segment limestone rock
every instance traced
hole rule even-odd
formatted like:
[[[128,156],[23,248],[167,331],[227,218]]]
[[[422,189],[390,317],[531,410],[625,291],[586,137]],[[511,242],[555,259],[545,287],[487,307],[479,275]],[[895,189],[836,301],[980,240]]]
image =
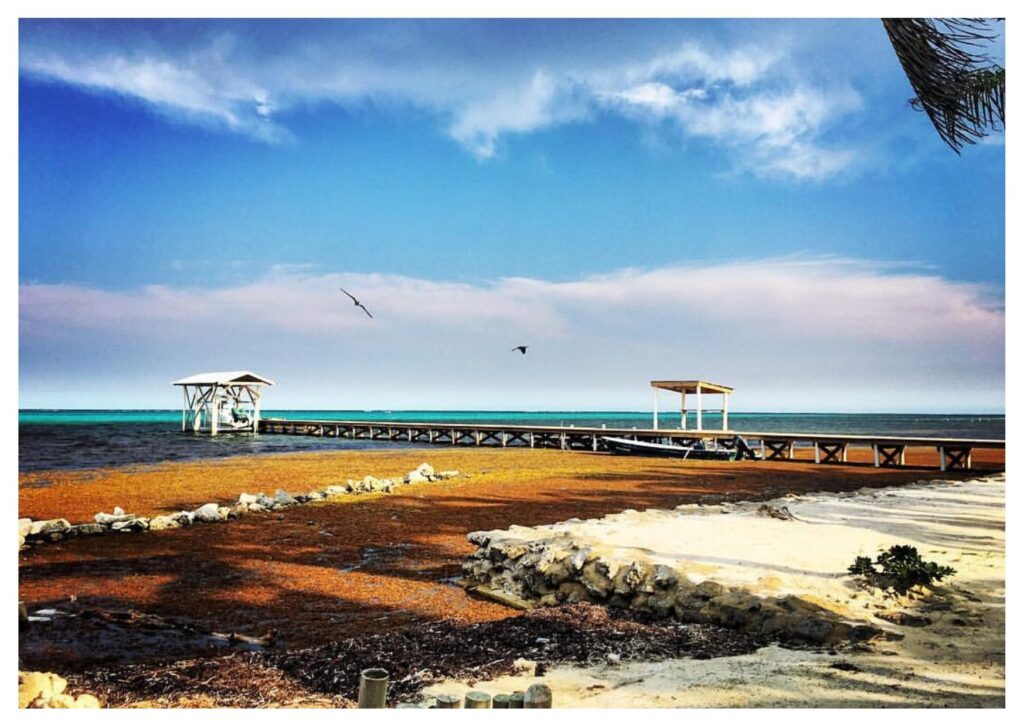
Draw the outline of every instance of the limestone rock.
[[[150,520],[149,527],[150,530],[157,531],[180,528],[182,524],[177,515],[160,515]]]
[[[116,522],[133,519],[135,516],[130,514],[126,514],[123,509],[116,506],[110,514],[101,512],[94,515],[95,522],[104,525],[111,526]]]
[[[197,509],[192,514],[195,521],[206,523],[211,523],[220,522],[227,518],[222,516],[219,507],[217,503],[208,503]]]
[[[93,523],[85,523],[73,525],[67,533],[68,537],[73,537],[105,534],[109,531],[108,527],[95,522]]]
[[[275,494],[274,499],[276,503],[285,506],[292,506],[298,504],[297,500],[285,491],[282,489],[278,489]]]
[[[54,697],[62,694],[67,686],[67,681],[54,673],[32,672],[19,672],[19,708],[24,709],[41,700],[45,703]]]
[[[32,540],[41,540],[53,542],[61,540],[70,529],[72,525],[65,519],[59,518],[50,520],[34,521],[31,526],[27,539]]]
[[[25,537],[29,535],[31,531],[33,522],[30,518],[20,518],[18,521],[18,529],[20,537]]]
[[[123,532],[128,533],[145,531],[149,529],[150,523],[149,519],[145,518],[132,518],[127,520],[121,520],[114,523],[110,526],[112,531],[117,532]]]

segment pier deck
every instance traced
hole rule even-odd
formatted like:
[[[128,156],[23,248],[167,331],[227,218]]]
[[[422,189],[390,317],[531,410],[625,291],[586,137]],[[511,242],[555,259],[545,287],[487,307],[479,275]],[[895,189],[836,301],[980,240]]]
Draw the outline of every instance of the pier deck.
[[[1005,440],[913,437],[803,433],[778,433],[712,430],[648,429],[563,426],[376,421],[301,420],[267,418],[259,421],[260,433],[344,438],[361,440],[406,442],[454,446],[475,446],[549,448],[567,450],[606,451],[602,437],[632,438],[638,441],[665,442],[687,446],[708,438],[729,447],[740,435],[767,460],[792,460],[797,447],[811,447],[817,464],[845,464],[850,447],[870,448],[874,467],[904,466],[907,447],[935,448],[936,465],[941,470],[971,470],[973,449],[990,449],[1005,450]]]

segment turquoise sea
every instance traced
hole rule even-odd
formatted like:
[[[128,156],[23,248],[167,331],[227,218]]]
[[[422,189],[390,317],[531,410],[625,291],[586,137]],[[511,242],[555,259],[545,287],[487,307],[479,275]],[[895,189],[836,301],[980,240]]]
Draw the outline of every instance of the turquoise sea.
[[[20,410],[19,415],[19,471],[89,468],[249,454],[328,449],[388,448],[420,445],[281,435],[230,434],[215,437],[182,433],[180,410]],[[741,431],[870,434],[1003,439],[1005,435],[1004,415],[865,414],[815,413],[730,413],[730,428]],[[264,410],[263,417],[314,419],[529,424],[592,426],[606,425],[610,428],[651,427],[651,412],[397,411],[293,410]],[[705,414],[705,427],[720,426],[720,417]],[[678,425],[678,420],[663,412],[661,426]],[[688,426],[696,425],[692,414]]]

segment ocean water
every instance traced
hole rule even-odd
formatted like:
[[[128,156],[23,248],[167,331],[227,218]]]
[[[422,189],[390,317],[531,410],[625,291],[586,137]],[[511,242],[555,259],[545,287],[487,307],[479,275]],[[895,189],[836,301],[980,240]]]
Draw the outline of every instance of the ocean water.
[[[215,437],[181,432],[181,413],[176,410],[23,410],[19,412],[19,470],[24,472],[51,469],[80,469],[239,455],[334,449],[381,449],[425,445],[285,435],[247,434],[221,434]],[[1002,439],[1006,436],[1004,415],[834,414],[824,413],[736,413],[730,413],[730,428],[741,431],[864,434]],[[303,419],[532,424],[650,428],[650,412],[605,412],[417,411],[267,410],[262,416]],[[714,428],[721,425],[720,415],[705,415],[705,427]],[[678,426],[678,418],[662,412],[662,427]],[[691,415],[687,426],[695,427],[695,418]]]

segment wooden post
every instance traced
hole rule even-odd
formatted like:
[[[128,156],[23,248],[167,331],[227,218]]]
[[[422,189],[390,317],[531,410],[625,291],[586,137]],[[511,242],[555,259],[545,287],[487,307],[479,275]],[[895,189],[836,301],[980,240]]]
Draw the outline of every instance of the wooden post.
[[[723,420],[723,426],[722,424],[723,431],[728,431],[729,427],[728,423],[729,405],[729,393],[723,393],[723,408],[722,412]]]
[[[28,612],[26,603],[23,600],[18,602],[19,617],[19,621],[28,621]]]
[[[702,414],[702,389],[699,382],[696,386],[696,396],[697,408],[696,423],[698,431],[703,431]]]
[[[511,709],[520,709],[524,707],[524,702],[525,694],[521,691],[514,691],[509,697],[509,703],[508,707]]]
[[[873,453],[873,457],[874,467],[880,467],[879,445],[876,443],[872,445]]]
[[[372,668],[361,671],[358,698],[358,708],[385,708],[389,676],[386,670],[379,668]]]
[[[813,442],[814,454],[814,459],[816,464],[820,464],[820,452],[819,443],[816,441]]]
[[[493,697],[492,706],[493,709],[506,709],[510,708],[510,703],[513,696],[509,694],[498,694]]]
[[[460,698],[456,695],[446,694],[448,695],[439,695],[435,701],[435,707],[439,709],[456,709],[460,708],[461,702]]]
[[[552,708],[552,693],[550,688],[546,684],[538,683],[529,687],[525,694],[523,706],[528,709],[533,708]]]
[[[260,394],[257,386],[254,393],[251,393],[253,404],[253,433],[259,433],[260,411]]]
[[[939,456],[939,465],[940,471],[946,471],[946,461],[945,448],[942,446],[938,446],[937,449]]]
[[[210,403],[212,415],[211,416],[211,424],[210,435],[217,435],[219,415],[219,403],[217,397],[217,388],[216,384],[213,388]]]
[[[684,390],[680,392],[681,398],[681,422],[680,427],[682,430],[686,430],[687,426],[686,392]]]
[[[464,706],[467,709],[486,709],[491,707],[491,698],[488,693],[481,691],[470,691],[465,695]]]
[[[658,411],[659,406],[658,397],[658,390],[656,387],[652,387],[653,395],[653,423],[652,428],[656,430],[659,428]]]
[[[531,431],[529,435],[529,440],[531,450],[535,445],[535,436],[534,432]]]

